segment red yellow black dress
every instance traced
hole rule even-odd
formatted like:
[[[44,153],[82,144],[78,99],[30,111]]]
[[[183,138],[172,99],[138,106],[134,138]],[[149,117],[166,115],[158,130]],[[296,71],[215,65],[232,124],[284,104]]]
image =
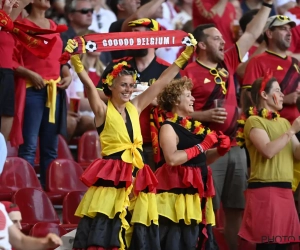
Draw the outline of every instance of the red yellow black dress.
[[[215,224],[215,218],[212,203],[212,198],[215,194],[211,169],[206,165],[206,154],[201,154],[196,157],[179,166],[170,166],[165,163],[154,172],[158,180],[157,193],[157,206],[159,217],[159,224],[161,247],[162,250],[184,250],[207,249],[218,249],[213,237],[212,228]],[[179,124],[167,120],[161,125],[170,124],[179,138],[177,149],[182,150],[192,147],[197,144],[202,142],[206,134],[194,134]]]
[[[143,163],[142,150],[142,138],[140,128],[138,111],[129,101],[126,105],[126,110],[127,121],[126,124],[121,116],[109,100],[108,105],[105,123],[98,128],[102,151],[102,159],[95,160],[85,171],[81,177],[81,179],[89,188],[76,211],[75,215],[81,217],[74,240],[73,249],[104,250],[120,250],[129,249],[133,250],[160,249],[158,225],[158,218],[156,200],[155,196],[157,181],[149,166]],[[134,196],[130,201],[129,196],[132,192]],[[133,175],[136,177],[133,183]]]

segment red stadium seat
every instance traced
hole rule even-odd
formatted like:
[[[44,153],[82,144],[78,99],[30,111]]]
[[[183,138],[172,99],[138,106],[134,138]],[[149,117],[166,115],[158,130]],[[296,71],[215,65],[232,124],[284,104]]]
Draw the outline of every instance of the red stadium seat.
[[[22,222],[27,224],[28,226],[21,229],[26,234],[28,234],[30,230],[36,223],[41,222],[49,222],[59,224],[60,221],[56,212],[49,198],[46,193],[41,190],[34,188],[25,188],[17,190],[13,196],[12,201],[18,205],[20,209],[22,216]]]
[[[65,197],[63,203],[63,223],[66,224],[78,224],[80,219],[80,218],[74,215],[77,208],[81,200],[85,193],[84,191],[70,191]]]
[[[10,200],[15,192],[21,188],[30,187],[42,190],[42,188],[34,170],[34,168],[25,160],[21,158],[17,157],[7,157],[4,167],[3,171],[0,177],[0,200]]]
[[[60,237],[66,234],[67,232],[65,229],[58,224],[54,223],[44,222],[39,222],[35,224],[30,231],[29,235],[35,237],[44,237],[49,233],[53,233],[59,236]]]
[[[80,165],[74,161],[66,159],[55,159],[50,165],[47,170],[46,188],[47,192],[57,195],[57,199],[51,201],[56,205],[62,205],[64,197],[68,192],[73,191],[85,191],[88,189],[79,179],[83,172],[83,171]]]
[[[74,160],[73,156],[66,141],[63,136],[59,135],[58,138],[59,139],[58,144],[58,154],[57,158],[60,159],[65,159]]]
[[[58,152],[57,158],[67,159],[74,160],[74,159],[66,141],[63,137],[64,136],[58,135]],[[36,172],[39,172],[40,156],[39,144],[39,140],[38,139],[37,146],[35,160],[34,162],[35,166]]]
[[[88,131],[83,134],[80,139],[78,145],[78,163],[84,168],[85,168],[91,164],[95,159],[101,158],[101,150],[99,136],[97,132],[97,131],[92,130],[94,131]]]

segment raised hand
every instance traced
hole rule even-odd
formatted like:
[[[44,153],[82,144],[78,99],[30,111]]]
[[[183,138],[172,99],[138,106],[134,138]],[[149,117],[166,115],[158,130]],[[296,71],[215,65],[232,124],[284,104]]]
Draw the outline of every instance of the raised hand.
[[[189,33],[188,36],[184,37],[182,41],[183,44],[187,46],[186,47],[185,49],[176,60],[175,63],[176,65],[182,69],[186,63],[187,63],[189,59],[194,53],[195,48],[197,44],[197,42],[193,35]]]

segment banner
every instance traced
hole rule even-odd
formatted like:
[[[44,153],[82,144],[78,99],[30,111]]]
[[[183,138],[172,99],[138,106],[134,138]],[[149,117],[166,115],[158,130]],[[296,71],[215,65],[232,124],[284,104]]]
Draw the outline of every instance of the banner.
[[[85,53],[88,52],[112,51],[121,50],[140,49],[151,48],[172,47],[183,46],[183,39],[189,35],[185,32],[180,30],[165,30],[163,31],[154,31],[132,32],[100,33],[102,34],[90,34],[83,36],[79,36],[74,38],[78,43],[78,47],[72,55]],[[70,58],[71,54],[64,52],[60,60],[61,64],[65,64]]]

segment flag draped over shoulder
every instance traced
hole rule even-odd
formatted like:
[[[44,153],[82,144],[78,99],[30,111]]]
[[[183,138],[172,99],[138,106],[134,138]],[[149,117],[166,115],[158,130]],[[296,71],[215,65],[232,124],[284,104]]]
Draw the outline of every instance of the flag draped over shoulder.
[[[36,27],[29,26],[18,21],[13,22],[4,10],[0,10],[0,27],[5,31],[9,32],[28,50],[33,54],[38,57],[43,59],[47,57],[51,51],[56,41],[56,38],[50,39],[45,38],[38,35],[59,33],[63,32],[67,30],[67,25],[58,25],[56,30],[43,29]]]
[[[78,44],[78,48],[71,54],[67,52],[64,52],[60,60],[61,64],[65,64],[69,60],[71,55],[82,54],[88,52],[113,51],[118,50],[141,49],[149,48],[172,47],[183,46],[183,39],[188,35],[186,32],[179,30],[164,30],[162,31],[128,32],[105,33],[97,34],[90,34],[83,36],[79,36],[74,38]]]

